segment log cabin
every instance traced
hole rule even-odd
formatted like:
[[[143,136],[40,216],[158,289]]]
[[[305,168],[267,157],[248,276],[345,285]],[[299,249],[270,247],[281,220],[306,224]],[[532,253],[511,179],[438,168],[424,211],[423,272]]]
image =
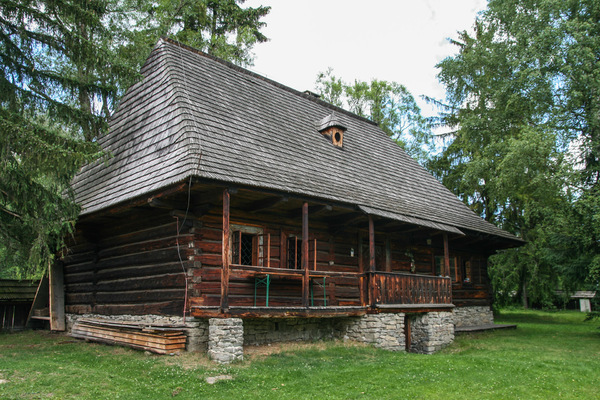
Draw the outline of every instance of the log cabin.
[[[205,349],[216,361],[227,362],[243,357],[243,344],[338,337],[368,342],[384,348],[432,353],[454,340],[454,326],[493,322],[487,258],[496,251],[521,245],[523,241],[480,218],[408,155],[373,122],[327,103],[309,92],[300,92],[164,37],[157,43],[142,70],[143,79],[127,91],[110,123],[110,131],[98,140],[110,157],[84,167],[73,181],[74,193],[83,210],[61,260],[52,267],[62,272],[67,329],[75,329],[84,318],[134,324],[184,326],[188,350]]]

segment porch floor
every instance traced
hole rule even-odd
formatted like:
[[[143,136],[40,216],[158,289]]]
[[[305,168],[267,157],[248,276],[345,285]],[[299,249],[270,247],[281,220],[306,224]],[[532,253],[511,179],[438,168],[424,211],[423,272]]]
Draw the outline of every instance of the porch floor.
[[[280,307],[272,306],[268,307],[260,306],[248,306],[244,307],[240,306],[232,306],[224,313],[220,311],[219,307],[212,307],[194,306],[191,311],[191,316],[195,317],[216,318],[240,317],[241,318],[281,318],[298,317],[307,318],[311,317],[318,318],[344,317],[353,316],[361,316],[367,314],[367,307],[359,306],[324,306],[302,307]]]
[[[518,325],[514,324],[484,324],[486,325],[469,326],[455,327],[455,333],[464,333],[479,332],[492,330],[511,329],[516,329]]]

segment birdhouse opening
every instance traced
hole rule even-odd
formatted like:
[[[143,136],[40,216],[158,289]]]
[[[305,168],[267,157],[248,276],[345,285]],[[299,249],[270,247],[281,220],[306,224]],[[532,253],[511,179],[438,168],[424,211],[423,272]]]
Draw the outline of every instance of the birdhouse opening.
[[[342,148],[343,146],[344,133],[347,129],[343,126],[342,126],[339,119],[335,113],[333,113],[320,120],[317,124],[317,130],[326,137],[330,139],[333,145]]]

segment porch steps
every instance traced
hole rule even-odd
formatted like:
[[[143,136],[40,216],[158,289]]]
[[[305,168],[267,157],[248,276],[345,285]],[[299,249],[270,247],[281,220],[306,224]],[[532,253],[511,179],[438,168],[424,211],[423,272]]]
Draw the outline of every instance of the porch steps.
[[[514,324],[484,324],[486,325],[469,326],[455,327],[455,333],[465,333],[478,332],[494,330],[509,329],[516,329],[518,325]]]

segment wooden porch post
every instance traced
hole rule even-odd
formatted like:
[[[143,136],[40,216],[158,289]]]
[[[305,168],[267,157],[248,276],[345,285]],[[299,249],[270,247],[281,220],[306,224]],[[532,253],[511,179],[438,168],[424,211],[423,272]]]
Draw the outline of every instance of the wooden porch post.
[[[358,260],[359,270],[362,275],[361,275],[359,283],[360,296],[360,300],[361,306],[366,306],[365,293],[366,284],[368,280],[366,276],[365,271],[363,248],[363,238],[361,233],[359,230],[358,235],[358,255],[359,259]]]
[[[220,312],[228,312],[228,301],[230,262],[229,256],[230,250],[230,194],[227,188],[223,192],[223,219],[222,242],[222,260],[221,283],[221,295]]]
[[[64,285],[63,266],[61,261],[55,261],[49,265],[49,288],[50,322],[50,329],[54,331],[65,331],[65,308]]]
[[[376,269],[375,244],[375,240],[374,225],[373,219],[371,215],[368,216],[369,234],[369,278],[368,299],[371,306],[375,306],[375,295],[374,291],[375,287],[375,278],[374,274]]]
[[[308,210],[308,202],[304,202],[302,209],[302,253],[301,257],[302,261],[302,266],[304,273],[303,280],[303,284],[302,307],[308,307],[309,303],[309,288],[310,284],[309,279],[309,247]]]
[[[443,236],[444,248],[444,265],[445,275],[446,277],[450,276],[450,264],[449,249],[448,234],[444,232]]]

